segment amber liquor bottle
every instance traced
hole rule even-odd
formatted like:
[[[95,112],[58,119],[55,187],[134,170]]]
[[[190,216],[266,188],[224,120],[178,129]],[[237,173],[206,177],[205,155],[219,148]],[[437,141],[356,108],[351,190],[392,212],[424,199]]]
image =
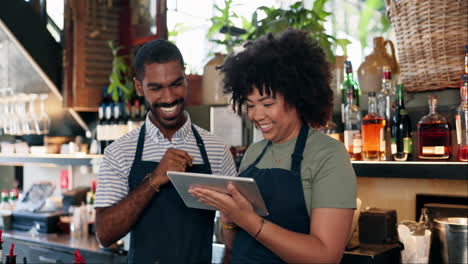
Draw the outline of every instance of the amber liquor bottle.
[[[450,130],[450,126],[446,118],[436,112],[437,102],[437,97],[432,95],[428,96],[429,110],[429,114],[422,117],[417,125],[418,143],[418,158],[423,159],[436,160],[449,159],[452,152]]]
[[[386,149],[385,138],[385,128],[386,122],[385,118],[380,116],[377,112],[376,92],[368,92],[368,113],[362,120],[362,155],[364,160],[368,161],[372,161],[385,160]]]

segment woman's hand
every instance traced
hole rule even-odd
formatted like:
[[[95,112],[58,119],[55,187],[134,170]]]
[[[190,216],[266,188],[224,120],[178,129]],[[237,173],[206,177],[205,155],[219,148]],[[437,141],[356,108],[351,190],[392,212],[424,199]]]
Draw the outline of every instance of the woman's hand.
[[[242,227],[248,217],[255,213],[251,204],[242,195],[233,184],[229,184],[228,187],[229,195],[212,190],[202,187],[194,187],[189,189],[189,193],[198,198],[202,202],[206,204],[215,208],[221,212],[221,220],[225,223],[234,223]]]

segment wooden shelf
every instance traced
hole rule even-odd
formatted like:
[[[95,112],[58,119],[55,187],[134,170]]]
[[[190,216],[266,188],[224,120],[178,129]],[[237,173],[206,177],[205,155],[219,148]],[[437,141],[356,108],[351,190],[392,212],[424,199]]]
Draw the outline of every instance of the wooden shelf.
[[[21,166],[25,164],[36,164],[47,165],[45,164],[54,165],[91,165],[91,160],[98,158],[102,158],[102,155],[91,155],[78,153],[76,154],[0,154],[0,165]]]
[[[390,161],[351,161],[357,177],[372,177],[395,178],[429,179],[441,179],[464,180],[468,180],[468,162],[438,161],[440,162],[434,161],[429,162],[427,161],[408,161],[404,162]]]

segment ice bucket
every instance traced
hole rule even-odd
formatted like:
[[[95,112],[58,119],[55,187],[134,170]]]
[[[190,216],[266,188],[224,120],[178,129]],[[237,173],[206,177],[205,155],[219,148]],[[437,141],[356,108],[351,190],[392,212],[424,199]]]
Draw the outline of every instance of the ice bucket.
[[[443,263],[466,263],[468,260],[467,244],[468,238],[468,217],[444,217],[442,218],[435,218],[434,223],[433,232],[437,239],[440,243],[440,252],[442,259]]]

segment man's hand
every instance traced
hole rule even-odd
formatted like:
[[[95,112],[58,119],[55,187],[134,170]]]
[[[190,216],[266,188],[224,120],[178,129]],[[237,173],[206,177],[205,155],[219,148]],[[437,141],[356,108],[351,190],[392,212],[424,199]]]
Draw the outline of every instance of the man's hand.
[[[167,183],[169,179],[167,175],[167,171],[175,171],[184,172],[188,166],[192,166],[192,158],[186,151],[177,149],[169,148],[166,152],[164,156],[157,167],[152,173],[151,181],[155,186],[159,187]]]

